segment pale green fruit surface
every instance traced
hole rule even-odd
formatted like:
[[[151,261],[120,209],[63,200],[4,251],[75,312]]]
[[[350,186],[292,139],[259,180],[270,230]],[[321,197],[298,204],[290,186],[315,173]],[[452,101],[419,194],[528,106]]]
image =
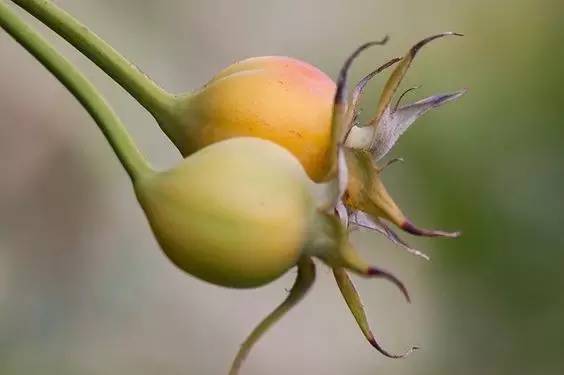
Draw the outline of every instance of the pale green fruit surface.
[[[157,240],[166,254],[178,267],[199,278],[215,284],[232,287],[255,287],[272,281],[296,264],[302,252],[315,206],[309,187],[311,183],[299,161],[285,149],[273,143],[255,138],[235,138],[205,147],[184,160],[175,168],[139,180],[135,186],[137,196],[146,214]]]

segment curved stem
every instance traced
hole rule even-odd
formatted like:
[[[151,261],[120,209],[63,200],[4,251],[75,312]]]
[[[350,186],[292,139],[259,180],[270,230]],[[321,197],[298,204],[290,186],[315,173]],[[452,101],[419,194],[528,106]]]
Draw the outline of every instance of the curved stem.
[[[49,0],[13,0],[14,3],[21,7],[62,37],[93,62],[129,93],[156,118],[159,123],[163,123],[173,110],[175,102],[175,96],[165,91],[153,81],[108,44],[69,14]]]
[[[233,363],[229,375],[237,375],[244,360],[252,347],[269,328],[274,324],[302,299],[313,284],[315,277],[315,265],[311,259],[307,257],[301,259],[298,264],[298,274],[294,284],[286,299],[270,314],[255,328],[242,345]]]
[[[17,16],[4,1],[0,0],[0,26],[38,60],[68,89],[90,114],[101,130],[133,182],[143,175],[153,173],[151,168],[134,143],[120,120],[94,86],[66,59],[61,55],[44,39]]]

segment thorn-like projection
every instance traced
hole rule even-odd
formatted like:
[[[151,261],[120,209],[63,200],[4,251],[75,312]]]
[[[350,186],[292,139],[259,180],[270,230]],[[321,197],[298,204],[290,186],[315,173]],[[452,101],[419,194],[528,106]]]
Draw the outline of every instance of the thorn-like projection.
[[[417,236],[436,237],[456,238],[461,236],[462,232],[458,231],[450,232],[439,230],[435,230],[420,228],[416,227],[410,220],[406,220],[399,226],[404,230],[409,233]]]

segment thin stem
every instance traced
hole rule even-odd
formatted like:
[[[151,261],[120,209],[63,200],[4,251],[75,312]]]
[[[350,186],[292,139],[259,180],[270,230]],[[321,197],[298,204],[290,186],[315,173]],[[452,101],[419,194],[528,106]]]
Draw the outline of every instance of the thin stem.
[[[252,332],[241,346],[233,363],[229,373],[231,375],[237,375],[244,360],[253,346],[262,336],[267,330],[271,327],[302,299],[312,286],[315,279],[315,265],[310,258],[303,258],[297,263],[298,271],[298,275],[286,299],[259,324]]]
[[[4,1],[0,0],[0,26],[48,69],[75,97],[83,106],[93,118],[101,130],[133,182],[143,175],[153,173],[151,168],[134,143],[120,120],[94,86],[65,58],[61,55],[44,39],[17,16]]]
[[[173,110],[175,102],[175,96],[165,91],[146,75],[103,40],[69,14],[49,0],[12,0],[17,4],[62,37],[93,62],[129,93],[156,118],[159,124],[165,122]]]

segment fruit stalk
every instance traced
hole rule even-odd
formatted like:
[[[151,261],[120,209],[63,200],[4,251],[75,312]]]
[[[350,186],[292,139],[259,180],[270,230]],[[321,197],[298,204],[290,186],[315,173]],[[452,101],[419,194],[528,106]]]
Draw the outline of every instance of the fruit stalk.
[[[256,342],[261,338],[263,334],[297,304],[301,301],[313,285],[316,276],[315,271],[315,265],[310,258],[305,257],[297,263],[298,272],[296,280],[285,300],[260,323],[251,333],[242,345],[233,362],[230,370],[229,375],[237,375],[243,362]]]
[[[46,25],[92,61],[136,99],[146,109],[153,115],[159,124],[168,124],[167,120],[174,109],[176,101],[175,96],[163,89],[107,43],[68,13],[49,0],[12,0],[16,4]],[[170,137],[171,129],[162,129]]]
[[[110,144],[113,150],[133,182],[140,177],[152,173],[152,169],[135,144],[122,123],[98,91],[68,60],[61,55],[42,37],[18,17],[3,0],[0,0],[0,26],[49,70],[72,94],[83,106],[92,117]]]

